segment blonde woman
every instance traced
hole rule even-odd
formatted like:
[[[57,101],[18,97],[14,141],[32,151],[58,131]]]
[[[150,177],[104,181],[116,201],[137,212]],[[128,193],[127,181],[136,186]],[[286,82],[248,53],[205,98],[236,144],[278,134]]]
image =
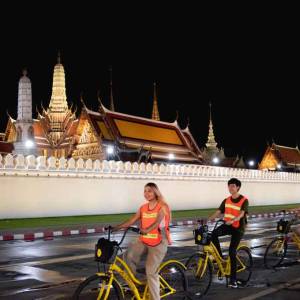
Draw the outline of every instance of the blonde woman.
[[[124,255],[124,258],[134,274],[136,273],[136,269],[142,255],[146,253],[147,254],[146,263],[146,274],[151,300],[159,300],[160,298],[159,276],[157,270],[160,264],[166,255],[168,244],[171,244],[171,240],[169,230],[169,226],[171,215],[169,207],[165,201],[158,187],[155,183],[147,183],[144,188],[144,197],[147,202],[143,204],[132,218],[125,222],[113,228],[113,230],[126,229],[138,221],[140,221],[140,229],[141,235],[139,239],[129,245],[128,249]]]

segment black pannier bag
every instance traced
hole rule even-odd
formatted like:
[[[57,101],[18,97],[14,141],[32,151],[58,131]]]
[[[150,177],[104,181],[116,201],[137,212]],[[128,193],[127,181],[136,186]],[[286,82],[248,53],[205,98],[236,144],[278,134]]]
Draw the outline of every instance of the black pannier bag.
[[[200,227],[199,228],[194,230],[194,232],[195,244],[200,245],[209,245],[211,241],[211,234],[212,233],[208,232],[208,227],[209,226],[205,225]]]
[[[95,260],[99,262],[109,264],[113,263],[118,251],[118,243],[115,241],[111,241],[107,239],[103,238],[100,238],[95,246]]]
[[[279,219],[281,220],[277,222],[277,231],[280,233],[288,233],[290,229],[290,226],[289,221],[281,219]]]

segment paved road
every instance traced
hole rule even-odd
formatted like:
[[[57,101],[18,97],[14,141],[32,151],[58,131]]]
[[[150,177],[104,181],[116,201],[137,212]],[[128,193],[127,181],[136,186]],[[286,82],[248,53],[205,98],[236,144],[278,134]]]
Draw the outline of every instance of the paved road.
[[[31,242],[20,241],[0,242],[0,299],[68,299],[80,281],[97,270],[93,257],[94,243],[100,235],[87,235],[64,238],[56,238],[52,240],[39,240]],[[254,268],[251,280],[248,287],[236,290],[226,288],[225,282],[214,278],[211,288],[205,299],[243,299],[247,300],[258,299],[299,299],[300,277],[300,269],[299,252],[293,245],[290,249],[288,257],[283,266],[275,271],[264,269],[262,259],[265,247],[276,234],[275,227],[276,219],[252,219],[249,224],[243,242],[251,247],[254,259]],[[172,233],[174,241],[168,252],[168,257],[175,257],[183,261],[197,249],[193,241],[192,231],[193,227],[183,226],[173,228]],[[223,248],[228,249],[228,238],[221,238]],[[190,289],[192,293],[197,282],[190,278]],[[125,248],[129,241],[136,237],[130,233],[124,244]],[[115,234],[115,239],[119,238],[121,234]]]

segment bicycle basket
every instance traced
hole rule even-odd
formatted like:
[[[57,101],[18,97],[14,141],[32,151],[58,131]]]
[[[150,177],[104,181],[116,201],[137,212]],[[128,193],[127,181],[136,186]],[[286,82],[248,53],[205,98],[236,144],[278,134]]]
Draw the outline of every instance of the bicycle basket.
[[[282,219],[279,219],[281,220],[277,222],[277,231],[280,233],[288,233],[290,229],[290,225],[289,221],[286,221]]]
[[[109,264],[113,263],[118,251],[118,243],[115,241],[111,241],[107,239],[103,238],[100,238],[95,246],[95,260],[99,262]]]
[[[200,245],[209,245],[211,241],[211,234],[212,233],[208,232],[208,229],[206,225],[205,226],[201,226],[200,228],[194,230],[195,244]]]

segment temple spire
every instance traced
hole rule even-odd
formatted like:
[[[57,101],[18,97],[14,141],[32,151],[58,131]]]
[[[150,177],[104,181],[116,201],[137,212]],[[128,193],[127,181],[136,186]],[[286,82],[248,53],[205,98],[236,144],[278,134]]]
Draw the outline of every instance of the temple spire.
[[[157,93],[156,88],[156,84],[154,81],[153,87],[154,85],[153,98],[153,104],[152,115],[152,119],[155,120],[159,121],[160,119],[158,108]]]
[[[22,72],[22,76],[23,75],[19,81],[18,92],[18,118],[16,118],[20,121],[32,121],[32,99],[31,82],[29,78],[27,76],[27,70],[23,68]]]
[[[18,115],[17,120],[15,124],[16,130],[16,140],[14,143],[14,154],[24,154],[22,155],[36,154],[36,147],[34,137],[34,132],[32,116],[32,93],[31,82],[27,75],[27,71],[25,68],[22,72],[22,76],[19,81],[18,90]]]
[[[57,63],[54,68],[53,78],[52,93],[49,106],[49,112],[58,113],[66,113],[68,109],[68,105],[67,101],[65,85],[65,74],[63,65],[61,64],[60,53],[58,55]]]
[[[61,64],[61,56],[60,51],[58,51],[57,64]]]
[[[112,69],[111,65],[109,69],[110,73],[110,109],[111,111],[115,111],[113,96],[113,91],[112,76]]]
[[[217,142],[216,144],[213,128],[213,124],[212,120],[211,107],[212,106],[211,102],[209,102],[210,116],[209,126],[209,130],[208,139],[206,144],[207,148],[213,149],[217,149]]]

